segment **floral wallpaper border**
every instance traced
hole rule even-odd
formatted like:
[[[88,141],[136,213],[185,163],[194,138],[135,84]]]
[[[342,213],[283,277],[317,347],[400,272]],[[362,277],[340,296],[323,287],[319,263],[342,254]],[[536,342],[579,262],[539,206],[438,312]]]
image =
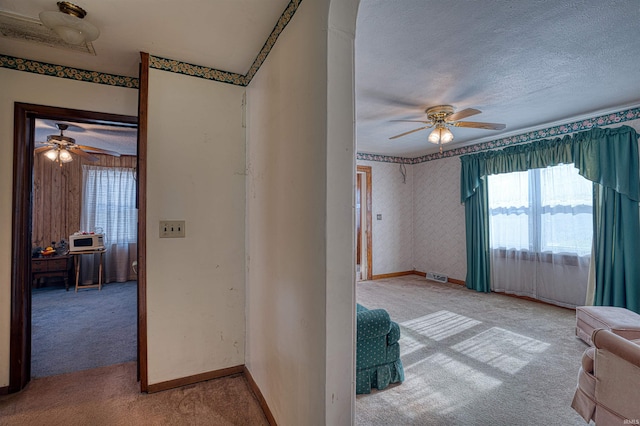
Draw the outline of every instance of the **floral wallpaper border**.
[[[118,75],[86,70],[47,63],[4,55],[0,55],[0,67],[50,76],[100,84],[137,89],[139,86],[139,79],[135,77],[122,76]]]
[[[298,8],[302,0],[291,0],[285,9],[257,56],[254,60],[246,75],[224,71],[213,68],[191,64],[179,61],[150,55],[150,67],[156,69],[182,74],[242,86],[247,86],[255,75],[267,57],[282,32],[294,15]]]
[[[238,74],[198,65],[192,64],[170,59],[149,55],[149,64],[150,68],[207,79],[242,86],[246,86],[245,81],[245,76]]]
[[[291,0],[279,18],[276,24],[248,71],[246,75],[234,73],[160,57],[150,55],[150,67],[156,69],[242,86],[248,85],[266,59],[281,33],[291,20],[303,0]],[[0,67],[57,77],[108,85],[132,88],[139,88],[139,78],[130,77],[85,70],[14,57],[4,55],[0,55]]]
[[[303,0],[291,0],[281,15],[279,19],[253,63],[245,76],[245,86],[248,85],[266,59],[281,33],[291,20]]]
[[[364,153],[358,152],[356,158],[360,160],[393,163],[416,164],[434,160],[494,149],[551,137],[557,137],[574,132],[588,130],[597,127],[626,122],[631,120],[640,119],[640,107],[638,107],[604,115],[543,129],[486,142],[445,151],[442,153],[437,153],[411,158]]]

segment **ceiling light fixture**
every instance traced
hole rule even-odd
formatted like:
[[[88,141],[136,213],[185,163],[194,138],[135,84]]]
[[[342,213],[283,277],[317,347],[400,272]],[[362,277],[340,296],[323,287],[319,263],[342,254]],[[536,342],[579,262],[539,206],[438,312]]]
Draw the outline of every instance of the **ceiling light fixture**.
[[[428,137],[428,141],[432,143],[439,144],[440,146],[440,153],[442,153],[442,144],[450,142],[455,138],[452,133],[445,124],[441,123],[437,123],[434,130],[430,134]]]
[[[395,139],[420,131],[434,127],[428,138],[428,142],[439,144],[439,150],[442,155],[442,144],[450,142],[455,138],[454,137],[448,126],[485,129],[490,130],[502,130],[506,128],[505,124],[495,123],[464,121],[460,121],[461,119],[478,114],[482,111],[473,108],[469,108],[456,112],[453,106],[449,105],[439,105],[426,109],[427,120],[390,120],[392,121],[417,122],[425,124],[421,127],[390,137],[389,139]]]
[[[56,161],[58,158],[58,150],[54,148],[52,148],[52,149],[45,152],[44,154],[48,159],[52,161]]]
[[[57,3],[59,11],[44,11],[39,14],[40,19],[43,24],[55,32],[67,43],[77,45],[97,39],[100,33],[97,27],[90,23],[83,20],[87,13],[85,10],[78,6],[69,2],[63,1]]]
[[[58,155],[60,161],[63,163],[71,162],[73,159],[70,152],[66,149],[60,149],[60,151]]]
[[[59,162],[61,167],[63,163],[67,163],[73,161],[73,157],[69,151],[65,148],[57,147],[58,148],[53,148],[45,152],[44,156],[53,162]]]

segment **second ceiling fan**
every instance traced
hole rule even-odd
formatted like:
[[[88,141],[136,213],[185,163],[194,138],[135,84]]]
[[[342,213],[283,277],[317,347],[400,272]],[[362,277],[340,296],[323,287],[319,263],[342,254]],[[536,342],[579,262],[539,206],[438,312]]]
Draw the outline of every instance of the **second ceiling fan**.
[[[98,158],[89,153],[105,154],[118,157],[121,155],[117,152],[90,146],[76,144],[75,139],[64,135],[63,132],[69,128],[69,124],[59,123],[55,123],[56,127],[60,130],[60,135],[51,135],[47,136],[47,142],[35,142],[43,146],[36,147],[34,151],[35,155],[43,151],[46,157],[52,161],[56,161],[62,164],[73,160],[71,154],[75,154],[89,161],[98,161]]]
[[[388,139],[395,139],[416,132],[430,128],[435,127],[428,138],[429,142],[439,144],[440,148],[440,153],[442,153],[442,144],[453,141],[453,135],[448,126],[485,129],[490,130],[502,130],[506,128],[506,124],[495,123],[464,121],[459,120],[481,113],[481,111],[473,108],[469,108],[456,112],[453,106],[449,105],[440,105],[426,109],[427,120],[391,120],[398,122],[417,122],[427,124],[427,125],[391,137]]]

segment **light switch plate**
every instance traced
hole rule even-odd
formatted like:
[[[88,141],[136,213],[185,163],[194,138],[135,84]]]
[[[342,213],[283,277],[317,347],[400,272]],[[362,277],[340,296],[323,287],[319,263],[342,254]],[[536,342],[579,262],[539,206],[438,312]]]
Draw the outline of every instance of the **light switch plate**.
[[[185,220],[170,220],[168,221],[159,221],[159,238],[185,238]]]

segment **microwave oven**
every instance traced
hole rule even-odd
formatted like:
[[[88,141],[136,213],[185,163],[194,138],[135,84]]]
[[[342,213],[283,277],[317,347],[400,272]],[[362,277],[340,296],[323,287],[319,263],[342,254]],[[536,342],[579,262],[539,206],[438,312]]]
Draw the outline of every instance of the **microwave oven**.
[[[104,249],[104,238],[103,234],[77,234],[69,236],[69,252],[77,252],[99,250]]]

